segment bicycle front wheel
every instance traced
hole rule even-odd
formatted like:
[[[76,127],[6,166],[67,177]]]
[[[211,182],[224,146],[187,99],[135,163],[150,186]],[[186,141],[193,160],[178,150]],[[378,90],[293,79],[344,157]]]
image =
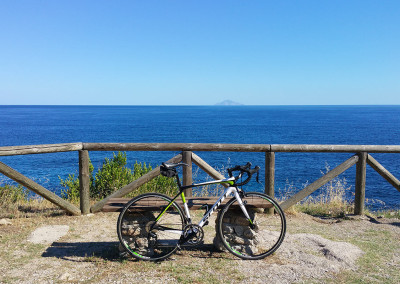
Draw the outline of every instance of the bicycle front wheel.
[[[134,257],[143,260],[149,260],[153,261],[165,259],[173,253],[177,248],[185,223],[185,218],[181,208],[167,196],[155,193],[146,193],[138,196],[129,201],[120,214],[117,223],[117,230],[119,239],[124,248]]]
[[[217,225],[219,237],[226,249],[233,254],[243,259],[261,259],[271,254],[278,249],[284,238],[286,230],[286,222],[284,214],[277,202],[270,197],[261,193],[252,192],[246,193],[242,199],[249,215],[251,219],[246,218],[237,201],[236,198],[232,198],[221,211]]]

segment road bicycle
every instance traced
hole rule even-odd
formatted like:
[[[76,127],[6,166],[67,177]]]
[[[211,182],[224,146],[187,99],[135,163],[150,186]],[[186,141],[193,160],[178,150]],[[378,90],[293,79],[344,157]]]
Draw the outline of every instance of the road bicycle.
[[[258,181],[259,166],[252,169],[250,162],[243,166],[237,166],[227,169],[230,178],[199,183],[186,186],[182,186],[176,168],[187,165],[183,163],[163,163],[160,167],[161,174],[171,178],[175,177],[179,191],[175,197],[171,198],[165,195],[157,193],[146,193],[135,197],[126,204],[120,213],[117,223],[118,237],[122,245],[129,254],[140,260],[157,261],[166,259],[179,248],[183,246],[202,244],[204,235],[203,227],[208,225],[209,218],[229,195],[234,195],[219,212],[216,221],[216,231],[217,236],[227,250],[239,258],[252,260],[264,258],[277,250],[283,241],[286,230],[286,221],[283,211],[275,200],[265,194],[257,192],[244,192],[240,187],[248,183],[256,172]],[[184,194],[185,189],[203,186],[213,185],[220,184],[225,185],[226,189],[212,207],[208,209],[208,205],[204,205],[206,212],[198,224],[193,225],[188,204]],[[175,201],[180,195],[183,203],[183,209]]]

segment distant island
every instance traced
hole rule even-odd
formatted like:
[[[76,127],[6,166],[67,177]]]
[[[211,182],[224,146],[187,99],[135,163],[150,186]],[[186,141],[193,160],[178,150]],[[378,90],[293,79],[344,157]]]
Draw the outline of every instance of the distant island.
[[[221,102],[214,105],[225,106],[236,106],[243,105],[243,104],[235,102],[231,100],[225,100]]]

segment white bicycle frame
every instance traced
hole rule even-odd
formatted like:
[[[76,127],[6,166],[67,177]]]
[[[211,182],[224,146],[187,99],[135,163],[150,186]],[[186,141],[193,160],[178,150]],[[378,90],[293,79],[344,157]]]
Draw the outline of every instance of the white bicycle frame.
[[[238,202],[240,207],[244,214],[247,219],[252,223],[252,221],[249,215],[239,194],[237,187],[230,186],[225,189],[224,192],[215,203],[205,214],[201,220],[198,224],[198,226],[203,227],[206,223],[208,219],[215,211],[225,199],[227,197],[232,193]],[[198,184],[194,184],[187,187],[195,187],[207,185],[220,183],[222,184],[226,183],[230,184],[234,182],[236,178],[232,177],[230,178],[221,180],[217,180]],[[185,199],[183,199],[183,205],[187,219],[191,221],[191,218],[189,210],[188,205]]]

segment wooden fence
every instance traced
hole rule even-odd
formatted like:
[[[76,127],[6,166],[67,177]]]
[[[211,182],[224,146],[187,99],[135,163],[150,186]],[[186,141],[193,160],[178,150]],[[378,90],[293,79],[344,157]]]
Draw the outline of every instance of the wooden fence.
[[[80,209],[45,188],[1,162],[0,163],[0,173],[10,178],[74,215],[86,214],[100,211],[107,202],[112,198],[122,197],[159,175],[161,171],[158,167],[91,206],[89,196],[89,185],[90,181],[89,172],[89,151],[172,151],[182,153],[172,158],[169,162],[183,161],[190,166],[183,168],[183,185],[192,185],[192,162],[213,178],[218,179],[225,178],[198,156],[194,151],[250,152],[259,152],[265,154],[265,193],[274,197],[275,169],[275,154],[281,152],[310,152],[353,153],[348,159],[297,193],[289,199],[281,203],[282,208],[286,210],[306,197],[331,180],[356,164],[355,203],[355,214],[360,215],[364,213],[366,170],[366,165],[369,165],[400,192],[400,181],[371,156],[371,153],[400,153],[400,145],[310,145],[288,144],[222,144],[200,143],[69,143],[63,144],[16,146],[0,147],[0,156],[7,156],[62,152],[79,151]],[[186,196],[191,196],[191,190],[186,191]]]

